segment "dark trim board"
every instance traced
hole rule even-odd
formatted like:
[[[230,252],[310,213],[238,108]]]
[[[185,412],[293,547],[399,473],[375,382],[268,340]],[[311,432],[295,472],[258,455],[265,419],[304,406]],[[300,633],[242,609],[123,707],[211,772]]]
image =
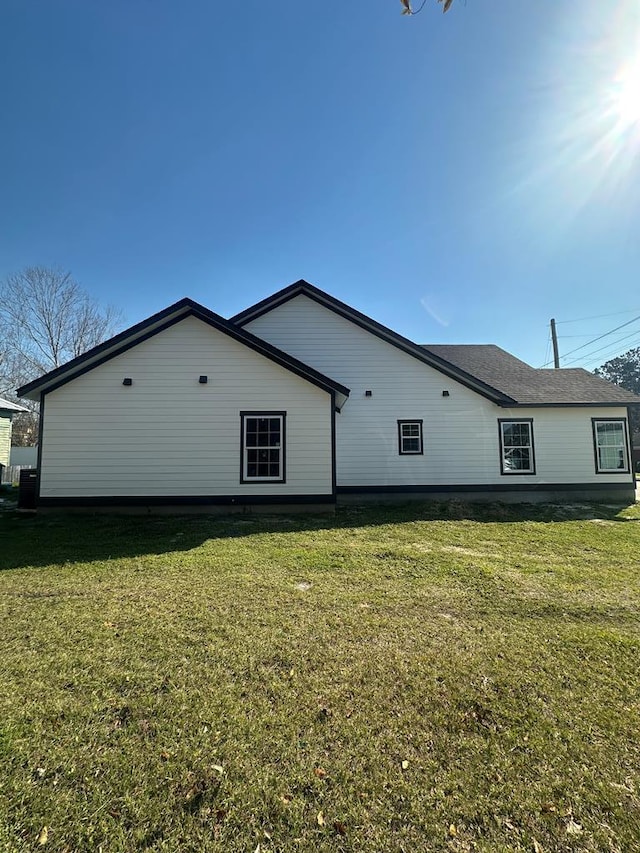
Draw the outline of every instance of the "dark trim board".
[[[600,503],[605,501],[625,506],[635,502],[635,486],[632,482],[575,484],[536,484],[532,486],[526,481],[504,484],[488,484],[425,486],[382,486],[338,487],[337,505],[378,504],[390,504],[415,501],[450,501],[455,500],[471,503],[479,502],[522,503],[540,504],[566,501],[571,502]]]
[[[40,402],[38,428],[38,436],[37,457],[36,466],[38,474],[36,489],[36,503],[39,499],[40,495],[40,473],[42,469],[43,434],[44,430],[45,398],[45,393],[40,393]]]
[[[337,496],[343,495],[374,494],[382,495],[387,494],[424,494],[466,492],[473,493],[490,492],[494,493],[525,492],[601,491],[626,491],[630,488],[630,483],[538,483],[532,484],[528,483],[472,484],[412,485],[389,485],[337,486]]]
[[[540,502],[557,500],[565,494],[575,501],[581,491],[584,501],[613,500],[622,504],[635,501],[635,485],[630,482],[594,483],[538,484],[523,486],[516,484],[462,484],[387,486],[343,486],[336,489],[337,494],[285,495],[214,495],[192,496],[144,496],[140,495],[55,497],[38,498],[37,509],[50,510],[126,512],[131,511],[153,512],[158,511],[194,512],[212,510],[229,511],[240,510],[246,512],[256,511],[293,512],[297,510],[320,511],[333,510],[336,504],[366,502],[384,503],[386,497],[390,502],[406,500],[463,499],[474,501],[499,501]]]
[[[331,457],[332,479],[332,493],[335,500],[337,482],[336,451],[336,411],[338,411],[335,404],[335,392],[332,392],[332,399],[331,424]]]
[[[86,507],[90,508],[107,507],[114,508],[118,507],[215,506],[269,506],[307,504],[335,504],[334,494],[284,495],[257,495],[208,495],[186,496],[145,496],[141,495],[41,497],[38,502],[38,507],[55,508]]]
[[[87,506],[110,505],[208,505],[307,503],[332,503],[335,499],[333,494],[291,495],[235,495],[151,496],[138,495],[41,497],[38,504],[42,506],[69,506],[82,504]],[[402,485],[390,485],[336,486],[336,495],[359,494],[426,494],[456,492],[473,492],[550,491],[623,491],[628,490],[630,483],[542,483],[522,485],[517,483],[483,484]]]

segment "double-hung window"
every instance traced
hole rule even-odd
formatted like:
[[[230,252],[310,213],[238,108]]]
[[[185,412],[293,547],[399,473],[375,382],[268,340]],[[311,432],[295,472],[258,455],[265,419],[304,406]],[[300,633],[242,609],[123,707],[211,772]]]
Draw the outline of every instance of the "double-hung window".
[[[594,438],[596,473],[629,473],[630,469],[627,449],[628,445],[626,427],[626,421],[622,419],[592,419]]]
[[[506,475],[519,474],[535,474],[535,466],[533,436],[533,419],[515,420],[499,419],[499,428],[501,463],[501,473]]]
[[[398,428],[399,450],[399,455],[423,455],[423,443],[422,420],[398,420]]]
[[[241,482],[285,482],[285,412],[241,412]]]

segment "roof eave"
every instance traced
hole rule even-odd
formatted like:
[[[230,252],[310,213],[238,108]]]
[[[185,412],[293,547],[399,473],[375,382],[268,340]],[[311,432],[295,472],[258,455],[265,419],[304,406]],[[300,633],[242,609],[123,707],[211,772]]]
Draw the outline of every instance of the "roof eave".
[[[4,401],[3,404],[0,404],[0,414],[4,415],[6,414],[11,415],[29,411],[26,407],[14,403],[10,401]],[[4,405],[4,403],[9,403],[9,405]]]
[[[610,408],[614,407],[619,408],[625,408],[632,405],[640,405],[640,399],[637,403],[631,403],[627,401],[601,401],[577,402],[573,401],[569,402],[563,401],[529,402],[499,403],[500,406],[506,408],[594,408],[601,407]]]

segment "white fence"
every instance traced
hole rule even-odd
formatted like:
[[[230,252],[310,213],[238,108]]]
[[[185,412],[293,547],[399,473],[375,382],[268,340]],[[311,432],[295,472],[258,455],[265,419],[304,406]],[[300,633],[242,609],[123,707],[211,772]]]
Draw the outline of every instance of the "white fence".
[[[0,465],[0,485],[17,485],[19,481],[21,468],[30,469],[37,467],[37,447],[20,447],[12,446],[10,451],[9,462],[8,466]]]
[[[20,465],[4,466],[0,465],[0,485],[17,485],[20,477],[20,471],[24,468],[32,468],[36,466],[28,465]]]

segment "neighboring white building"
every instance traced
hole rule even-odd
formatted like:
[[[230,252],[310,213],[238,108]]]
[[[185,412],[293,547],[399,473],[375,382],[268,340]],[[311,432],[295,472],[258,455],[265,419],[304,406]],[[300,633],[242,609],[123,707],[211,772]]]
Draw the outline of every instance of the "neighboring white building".
[[[99,505],[188,505],[331,504],[337,500],[360,500],[366,495],[457,495],[531,500],[550,497],[634,499],[626,407],[639,398],[582,370],[537,371],[495,346],[417,345],[301,280],[227,321],[187,298],[21,389],[20,394],[41,401],[40,506]]]
[[[11,445],[12,421],[15,414],[26,411],[24,407],[0,397],[0,466],[8,466],[9,464]]]

